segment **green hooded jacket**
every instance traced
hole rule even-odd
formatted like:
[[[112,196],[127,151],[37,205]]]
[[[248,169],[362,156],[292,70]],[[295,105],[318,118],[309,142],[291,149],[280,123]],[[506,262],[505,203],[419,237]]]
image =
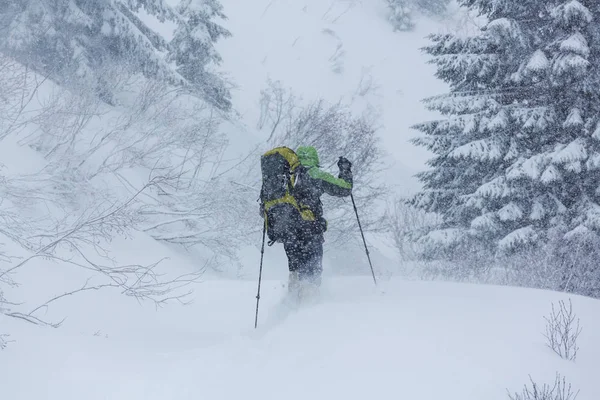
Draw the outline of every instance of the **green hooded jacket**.
[[[332,175],[319,169],[320,166],[318,154],[314,147],[299,147],[296,153],[300,160],[301,165],[307,168],[310,175],[313,179],[317,179],[343,189],[352,189],[352,173],[349,174],[344,177],[340,176],[336,178]],[[346,196],[349,194],[344,194],[341,196]],[[342,175],[341,171],[339,175]],[[332,190],[336,192],[336,189]],[[331,194],[335,196],[337,194]]]
[[[313,212],[317,220],[322,220],[323,210],[320,198],[324,193],[338,197],[345,197],[350,195],[352,191],[353,179],[351,170],[340,170],[339,174],[337,178],[330,174],[319,169],[320,164],[318,154],[314,147],[303,147],[298,148],[296,152],[299,158],[301,165],[297,174],[294,190],[294,195],[301,204],[309,207]]]

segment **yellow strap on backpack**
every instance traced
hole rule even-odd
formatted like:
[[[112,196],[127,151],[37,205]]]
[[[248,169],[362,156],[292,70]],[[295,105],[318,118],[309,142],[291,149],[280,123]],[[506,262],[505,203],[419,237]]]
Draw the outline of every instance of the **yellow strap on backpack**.
[[[303,220],[308,221],[315,221],[315,217],[312,211],[305,206],[299,206],[295,198],[288,193],[284,197],[268,202],[264,205],[266,213],[271,207],[277,205],[286,203],[291,205],[298,210]]]

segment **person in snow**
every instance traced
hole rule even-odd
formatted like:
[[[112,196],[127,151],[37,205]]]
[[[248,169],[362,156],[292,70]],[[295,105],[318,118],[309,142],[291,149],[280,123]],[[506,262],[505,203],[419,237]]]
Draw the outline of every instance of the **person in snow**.
[[[294,230],[294,235],[283,243],[288,260],[288,265],[290,273],[289,282],[289,292],[296,292],[305,287],[315,289],[320,286],[321,282],[324,234],[327,229],[327,222],[323,217],[323,209],[320,197],[325,193],[332,196],[345,197],[351,195],[353,183],[352,163],[342,156],[338,162],[339,174],[337,178],[330,174],[320,169],[318,153],[314,147],[299,147],[296,152],[301,164],[297,173],[294,189],[294,195],[299,203],[311,210],[315,217],[314,221],[300,221]]]

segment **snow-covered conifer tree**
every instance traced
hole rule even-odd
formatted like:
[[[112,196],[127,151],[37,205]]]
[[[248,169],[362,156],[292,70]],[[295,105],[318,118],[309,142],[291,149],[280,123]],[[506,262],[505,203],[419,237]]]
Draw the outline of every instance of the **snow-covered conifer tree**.
[[[394,28],[393,30],[408,31],[414,28],[415,24],[414,19],[416,14],[421,14],[429,16],[434,16],[443,14],[446,10],[450,1],[451,0],[387,0],[389,12],[389,20]]]
[[[196,77],[202,75],[205,64],[194,64],[183,70],[179,65],[179,72],[169,63],[169,54],[178,52],[139,18],[138,13],[141,9],[162,22],[169,20],[178,25],[178,31],[189,29],[192,24],[191,34],[196,34],[203,29],[211,33],[211,40],[217,40],[222,34],[212,35],[221,28],[209,19],[216,14],[223,16],[216,0],[206,0],[206,9],[217,9],[216,13],[208,13],[204,19],[192,23],[193,17],[186,11],[186,15],[181,15],[163,0],[0,0],[0,52],[12,56],[23,64],[69,88],[81,90],[91,90],[108,102],[112,101],[112,85],[107,70],[116,68],[126,73],[142,73],[147,77],[169,82],[174,85],[199,89]],[[205,48],[196,47],[197,57],[215,61],[219,57],[210,45]],[[214,86],[221,88],[219,93],[222,99],[229,96],[220,79]],[[197,96],[207,96],[207,90],[195,90]],[[228,103],[219,98],[215,105],[222,107]],[[216,100],[212,93],[208,101]],[[186,5],[180,10],[189,10]],[[205,56],[202,51],[209,52]]]
[[[394,31],[398,30],[402,31],[406,31],[410,30],[414,27],[414,23],[412,17],[412,7],[409,0],[388,0],[389,13],[389,19],[391,23],[394,28]]]
[[[177,8],[177,10],[184,20],[179,26],[171,43],[171,57],[176,63],[178,72],[197,90],[213,103],[223,110],[231,108],[230,94],[221,78],[207,70],[207,66],[212,63],[219,64],[222,59],[214,47],[214,43],[222,37],[230,37],[230,32],[213,21],[214,17],[225,18],[222,5],[216,0],[183,0]]]
[[[464,38],[449,34],[432,36],[433,43],[426,48],[437,68],[437,76],[449,84],[451,93],[427,99],[428,108],[442,113],[447,118],[415,126],[426,135],[415,139],[415,143],[433,152],[429,170],[419,174],[425,188],[412,199],[413,204],[424,210],[441,214],[444,221],[438,229],[422,233],[421,240],[430,256],[455,254],[480,248],[489,253],[504,254],[549,243],[570,243],[579,236],[588,242],[600,232],[600,8],[595,0],[461,0],[462,4],[487,16],[489,23],[477,36]]]
[[[423,13],[429,15],[440,15],[444,13],[447,9],[450,0],[413,0],[418,10]]]

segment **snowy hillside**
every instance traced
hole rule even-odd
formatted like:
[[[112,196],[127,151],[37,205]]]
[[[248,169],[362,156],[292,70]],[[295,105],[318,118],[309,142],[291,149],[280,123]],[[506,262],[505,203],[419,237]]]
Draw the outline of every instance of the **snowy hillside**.
[[[578,400],[600,399],[599,368],[600,302],[574,296],[573,305],[583,329],[579,341],[580,350],[576,362],[564,361],[545,346],[543,317],[549,314],[551,303],[567,297],[556,293],[485,286],[389,281],[376,290],[368,279],[349,278],[326,281],[322,298],[317,303],[294,311],[285,308],[280,302],[285,290],[279,281],[265,281],[258,331],[253,330],[255,286],[253,282],[227,281],[208,281],[200,286],[193,305],[168,307],[157,312],[103,293],[85,293],[75,302],[62,304],[53,311],[70,316],[64,327],[57,330],[43,329],[0,318],[0,324],[13,330],[19,340],[0,354],[0,393],[3,399],[18,400],[43,399],[52,400],[109,399],[114,400],[215,399],[390,399],[507,400],[507,391],[520,392],[531,376],[538,384],[553,384],[557,371],[580,392]]]

